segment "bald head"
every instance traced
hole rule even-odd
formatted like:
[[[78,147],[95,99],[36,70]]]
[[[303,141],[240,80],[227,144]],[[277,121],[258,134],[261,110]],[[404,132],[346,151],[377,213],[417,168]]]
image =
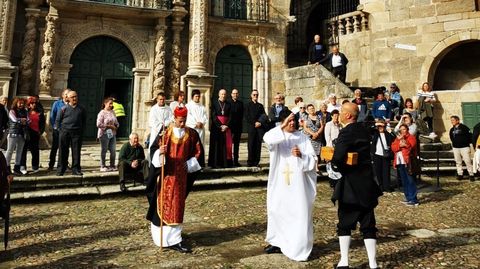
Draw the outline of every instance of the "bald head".
[[[357,117],[359,112],[358,107],[355,103],[347,102],[349,103],[344,103],[341,108],[340,115],[340,119],[341,123],[347,125],[347,124],[356,122]]]

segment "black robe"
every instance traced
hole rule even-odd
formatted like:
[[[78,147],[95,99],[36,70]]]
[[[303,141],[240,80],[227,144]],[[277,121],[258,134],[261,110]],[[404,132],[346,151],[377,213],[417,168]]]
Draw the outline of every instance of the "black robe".
[[[210,117],[211,117],[210,132],[210,138],[209,153],[208,166],[213,167],[211,168],[222,167],[220,168],[228,167],[233,165],[232,156],[227,157],[226,141],[225,132],[221,132],[220,126],[223,125],[218,119],[217,116],[222,116],[222,106],[223,108],[223,116],[229,117],[229,120],[224,124],[230,127],[231,123],[231,104],[227,102],[220,102],[218,99],[212,102]]]
[[[335,187],[334,193],[332,197],[332,201],[339,201],[340,206],[347,206],[358,207],[366,209],[374,209],[378,204],[378,197],[382,195],[382,192],[374,178],[373,167],[371,162],[370,147],[371,136],[368,129],[361,123],[352,123],[340,130],[335,147],[332,163],[335,170],[341,173],[343,177],[339,181]],[[347,165],[345,162],[348,152],[358,152],[358,165]]]

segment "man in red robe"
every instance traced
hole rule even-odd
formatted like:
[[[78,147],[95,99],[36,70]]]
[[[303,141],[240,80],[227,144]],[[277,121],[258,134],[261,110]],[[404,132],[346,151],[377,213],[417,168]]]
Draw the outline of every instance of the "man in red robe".
[[[194,178],[191,177],[192,173],[199,171],[201,167],[198,161],[202,154],[203,150],[197,131],[191,128],[185,126],[187,114],[187,109],[184,107],[177,107],[174,111],[174,124],[167,128],[165,132],[156,140],[159,141],[150,148],[153,153],[152,160],[147,188],[147,197],[149,201],[149,208],[147,214],[147,218],[151,223],[152,239],[157,246],[165,247],[185,253],[192,251],[183,245],[181,235],[185,204],[186,197],[193,184]]]

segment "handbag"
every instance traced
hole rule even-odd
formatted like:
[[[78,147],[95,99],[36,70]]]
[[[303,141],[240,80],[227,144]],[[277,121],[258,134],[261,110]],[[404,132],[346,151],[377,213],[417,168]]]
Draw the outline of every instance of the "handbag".
[[[421,172],[421,166],[420,161],[411,151],[410,154],[409,158],[409,162],[407,165],[407,171],[409,175],[419,175]]]
[[[386,148],[385,145],[384,145],[380,135],[379,134],[378,139],[380,139],[380,143],[382,147],[383,151],[383,157],[390,159],[388,160],[393,160],[394,156],[394,155],[393,151],[389,148]]]

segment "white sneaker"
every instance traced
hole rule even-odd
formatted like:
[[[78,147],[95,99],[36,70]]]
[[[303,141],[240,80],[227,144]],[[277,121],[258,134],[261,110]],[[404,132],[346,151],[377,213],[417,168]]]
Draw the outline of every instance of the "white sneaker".
[[[433,132],[429,134],[429,137],[434,138],[435,138],[438,136]]]
[[[101,167],[100,170],[100,172],[107,172],[110,170],[106,167]]]
[[[21,166],[20,168],[20,172],[24,175],[28,174],[27,173],[26,167],[25,166]]]

